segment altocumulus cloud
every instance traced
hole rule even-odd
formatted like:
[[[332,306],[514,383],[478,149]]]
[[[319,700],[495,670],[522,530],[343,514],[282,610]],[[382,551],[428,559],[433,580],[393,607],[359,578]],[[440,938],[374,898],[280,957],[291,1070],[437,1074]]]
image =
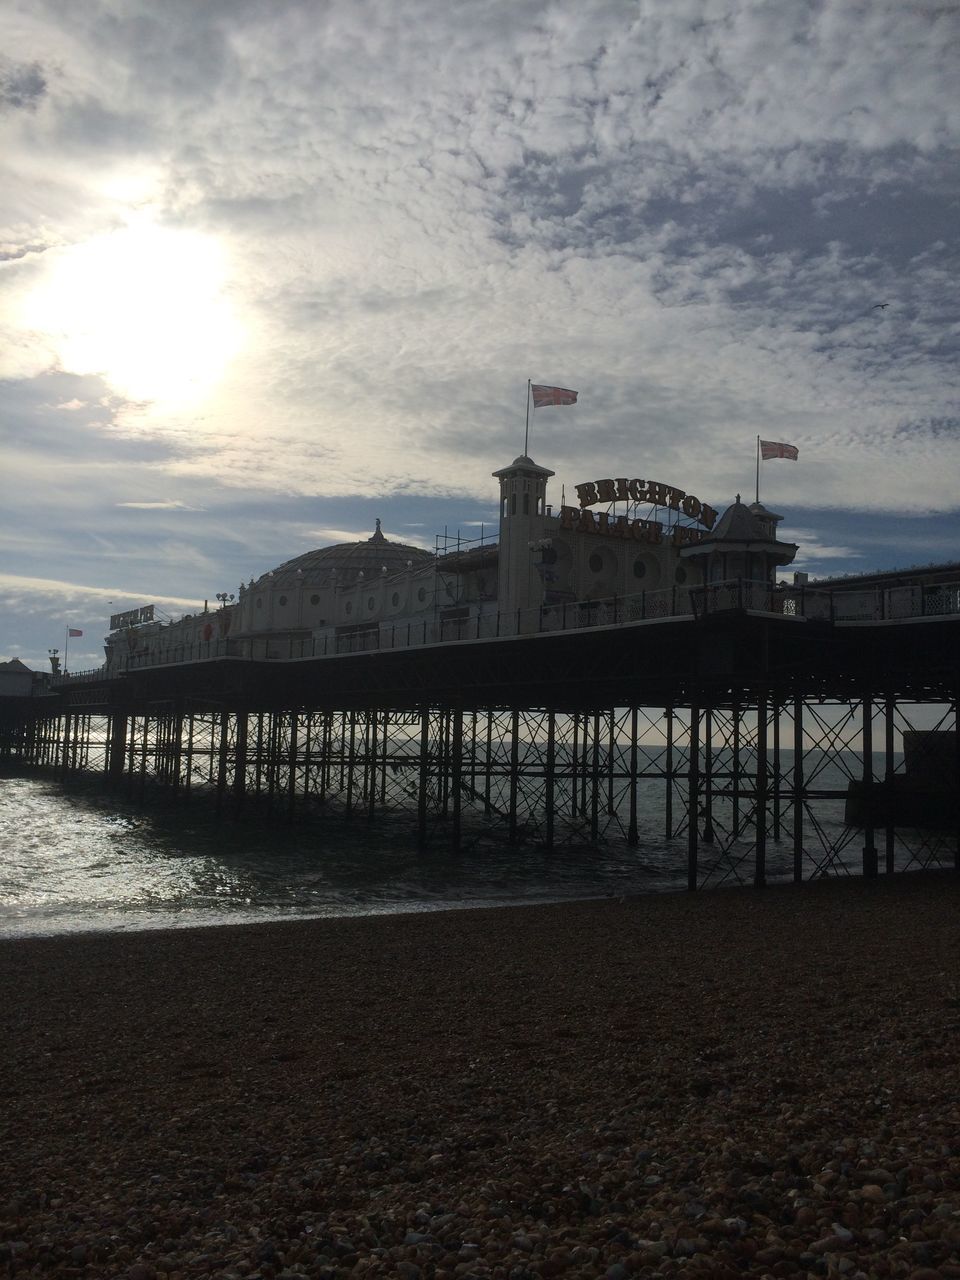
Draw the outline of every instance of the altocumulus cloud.
[[[306,528],[355,528],[341,501],[375,489],[389,503],[491,498],[490,470],[520,451],[526,378],[579,388],[578,407],[537,414],[530,449],[568,484],[619,465],[678,482],[719,507],[751,486],[755,436],[796,443],[801,461],[764,469],[764,497],[819,534],[809,553],[819,564],[847,558],[855,544],[844,530],[820,527],[842,511],[936,510],[955,520],[959,459],[955,227],[959,100],[952,90],[960,14],[953,6],[841,0],[760,5],[743,2],[540,3],[335,0],[322,7],[296,0],[74,6],[39,0],[11,15],[0,77],[4,371],[16,393],[75,375],[85,394],[51,393],[16,427],[21,486],[30,484],[30,434],[55,440],[77,399],[97,409],[65,437],[68,452],[88,443],[98,464],[87,469],[104,506],[160,523],[255,494],[293,505],[306,494],[337,509],[309,518]],[[225,263],[220,302],[242,321],[247,342],[192,404],[121,395],[84,344],[25,321],[29,299],[92,241],[102,247],[131,226],[147,227],[145,244],[216,244]],[[147,329],[149,298],[123,318],[132,351],[170,358],[162,329]],[[205,541],[220,577],[235,567],[223,538]],[[37,458],[32,485],[42,508],[45,478]],[[181,315],[196,322],[186,273]],[[139,457],[144,483],[129,483]]]

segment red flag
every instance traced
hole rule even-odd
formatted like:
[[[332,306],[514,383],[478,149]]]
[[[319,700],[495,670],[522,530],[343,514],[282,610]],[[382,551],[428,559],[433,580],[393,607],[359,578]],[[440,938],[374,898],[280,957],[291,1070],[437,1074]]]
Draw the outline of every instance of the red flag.
[[[792,460],[798,460],[798,449],[794,445],[760,440],[761,456],[763,460],[782,458]]]
[[[83,632],[81,629],[69,628],[68,631],[68,638],[78,638],[83,636]]]
[[[577,403],[578,392],[554,386],[532,385],[531,390],[533,399],[534,408],[569,405]]]

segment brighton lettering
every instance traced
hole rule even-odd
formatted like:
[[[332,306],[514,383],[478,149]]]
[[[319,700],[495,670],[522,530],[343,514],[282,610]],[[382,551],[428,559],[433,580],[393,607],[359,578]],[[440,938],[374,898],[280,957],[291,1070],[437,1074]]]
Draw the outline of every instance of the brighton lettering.
[[[678,511],[701,524],[708,530],[712,529],[718,517],[718,512],[694,496],[680,489],[653,480],[619,478],[580,483],[575,486],[581,510],[601,503],[630,502],[636,504],[645,503]]]
[[[624,515],[614,516],[604,512],[595,514],[591,510],[565,506],[560,508],[560,522],[561,528],[591,535],[614,537],[633,540],[641,543],[660,544],[665,541],[665,529],[662,523],[638,518],[632,520]],[[670,542],[675,546],[687,545],[700,541],[703,536],[701,531],[690,527],[676,526],[669,533]]]

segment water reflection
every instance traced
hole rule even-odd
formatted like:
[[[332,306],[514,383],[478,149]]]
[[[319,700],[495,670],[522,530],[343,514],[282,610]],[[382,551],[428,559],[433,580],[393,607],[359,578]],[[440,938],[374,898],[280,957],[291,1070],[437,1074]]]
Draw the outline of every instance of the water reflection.
[[[462,854],[417,851],[408,815],[397,821],[323,819],[322,823],[296,825],[220,822],[196,808],[177,806],[142,812],[112,797],[71,791],[31,778],[0,779],[0,933],[10,935],[68,930],[162,926],[296,915],[349,914],[592,896],[675,887],[684,865],[683,849],[652,835],[644,853],[565,848],[549,856],[534,848],[509,846],[481,836]]]
[[[565,845],[550,854],[532,845],[511,846],[480,827],[468,830],[463,853],[417,850],[410,814],[375,821],[329,817],[310,823],[218,821],[208,809],[181,801],[145,810],[95,791],[66,791],[46,779],[18,777],[0,779],[0,936],[98,929],[136,929],[308,916],[365,914],[630,894],[680,889],[686,886],[686,839],[665,840],[661,793],[644,794],[640,814],[640,849],[631,849],[623,842],[597,847]],[[861,834],[843,826],[843,800],[819,808],[818,830],[838,854],[830,872],[859,871]],[[718,880],[751,882],[754,848],[745,840],[720,853],[719,846],[701,846],[701,873],[718,860]],[[767,874],[770,881],[793,876],[791,832],[785,827],[767,846]],[[812,826],[806,878],[814,873],[819,854]]]

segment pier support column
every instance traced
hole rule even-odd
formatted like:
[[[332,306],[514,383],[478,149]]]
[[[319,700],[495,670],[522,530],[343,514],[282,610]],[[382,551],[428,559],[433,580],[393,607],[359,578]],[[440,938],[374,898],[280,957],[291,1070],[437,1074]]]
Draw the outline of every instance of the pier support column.
[[[666,730],[665,771],[666,779],[665,802],[665,837],[670,840],[673,836],[673,798],[674,776],[674,710],[671,705],[665,708]]]
[[[421,850],[425,849],[427,844],[428,785],[429,777],[429,707],[423,706],[421,713],[421,722],[419,768],[418,811],[418,836],[419,846]]]
[[[262,789],[264,750],[264,714],[261,710],[257,715],[257,722],[255,752],[255,767],[254,786],[255,794],[259,797]]]
[[[140,805],[144,803],[146,791],[147,760],[151,723],[150,715],[141,716],[142,737],[140,747],[138,794]]]
[[[61,721],[60,750],[60,774],[63,781],[67,779],[69,769],[72,727],[72,717],[69,711],[63,714]]]
[[[599,795],[600,773],[600,741],[601,723],[599,713],[594,713],[591,724],[592,734],[590,761],[591,788],[590,795],[590,821],[591,841],[596,842],[599,836]]]
[[[552,852],[554,845],[554,813],[555,791],[556,749],[556,716],[554,710],[548,710],[547,725],[546,775],[545,782],[545,839],[546,849]]]
[[[884,785],[885,803],[885,874],[893,874],[895,861],[895,829],[893,820],[894,808],[895,769],[894,752],[895,700],[888,693],[884,705],[884,731],[885,753]]]
[[[607,795],[606,812],[609,817],[615,814],[615,799],[614,795],[615,783],[615,772],[618,755],[616,740],[616,719],[615,712],[611,710],[608,716],[608,746],[607,769]]]
[[[690,709],[688,787],[688,846],[687,887],[690,892],[698,888],[699,805],[700,791],[700,711],[698,706],[692,705]]]
[[[804,705],[803,700],[797,696],[794,701],[794,732],[793,739],[794,761],[793,784],[793,881],[798,884],[802,882],[803,874],[804,762],[803,717]]]
[[[519,751],[519,713],[516,709],[511,712],[511,771],[509,791],[509,838],[511,843],[517,843],[518,837],[518,820],[517,809],[518,787]]]
[[[774,696],[771,705],[773,738],[772,803],[772,833],[775,841],[779,841],[781,837],[781,801],[780,792],[781,770],[780,733],[780,704],[778,696]]]
[[[216,811],[218,815],[222,812],[223,799],[226,788],[229,741],[229,712],[222,707],[219,717],[219,736],[217,760]]]
[[[452,725],[451,763],[452,809],[452,844],[455,852],[459,852],[461,848],[462,782],[463,740],[463,710],[458,706],[453,710]]]
[[[349,731],[348,752],[346,774],[346,812],[348,816],[352,813],[353,805],[353,794],[356,746],[356,712],[352,710],[349,714]]]
[[[107,777],[108,785],[115,786],[120,784],[123,777],[126,754],[127,716],[124,711],[114,711],[110,718],[107,759]]]
[[[637,707],[631,708],[630,727],[629,797],[628,795],[629,812],[627,840],[629,846],[635,848],[639,846],[637,797],[638,779],[638,712]]]
[[[236,714],[235,753],[232,786],[234,800],[238,810],[242,807],[246,793],[246,779],[248,744],[248,714],[245,708],[240,708]]]
[[[755,817],[755,832],[756,838],[755,853],[754,887],[761,888],[766,886],[766,852],[767,830],[768,780],[768,700],[765,691],[757,699],[757,761]]]
[[[578,814],[579,760],[579,712],[574,712],[571,717],[573,730],[572,735],[571,762],[570,807],[570,815],[572,820],[576,820]]]
[[[287,761],[288,773],[288,786],[287,805],[288,815],[292,821],[295,809],[297,789],[298,735],[299,724],[297,711],[290,711],[288,755]]]
[[[737,839],[740,835],[740,796],[741,762],[742,708],[739,701],[735,701],[732,708],[733,724],[732,769],[732,800],[731,837]]]
[[[713,811],[713,711],[708,707],[704,713],[703,749],[704,755],[703,780],[703,817],[702,840],[705,844],[714,844]]]
[[[183,730],[184,713],[182,703],[178,702],[171,718],[171,756],[173,776],[172,780],[174,792],[180,791],[182,784]]]
[[[862,700],[862,780],[864,792],[866,817],[866,825],[864,829],[864,844],[862,852],[862,873],[865,878],[875,878],[878,873],[878,857],[875,842],[875,824],[874,802],[875,792],[873,768],[873,728],[872,724],[873,708],[871,697],[866,693]]]

